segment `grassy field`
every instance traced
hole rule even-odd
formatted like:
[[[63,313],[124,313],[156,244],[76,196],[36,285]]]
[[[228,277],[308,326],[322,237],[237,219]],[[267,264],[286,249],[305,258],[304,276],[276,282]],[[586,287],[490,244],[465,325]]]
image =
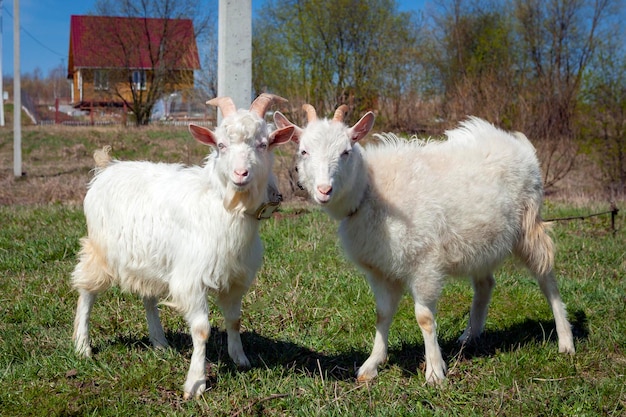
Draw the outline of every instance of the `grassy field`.
[[[93,129],[59,130],[54,128],[25,130],[25,165],[28,175],[23,179],[12,179],[9,173],[10,149],[8,136],[0,133],[0,378],[0,416],[110,416],[177,415],[248,416],[255,415],[318,416],[413,415],[477,416],[626,415],[626,236],[622,211],[617,219],[617,233],[611,232],[609,215],[581,221],[556,222],[553,232],[558,249],[557,270],[561,292],[573,325],[577,355],[558,355],[553,316],[536,283],[524,271],[508,261],[496,276],[497,282],[485,332],[479,345],[462,347],[455,342],[467,323],[472,292],[466,281],[450,281],[440,301],[438,317],[439,341],[449,369],[449,379],[439,388],[425,385],[423,362],[424,347],[409,296],[404,298],[391,328],[389,359],[373,383],[357,384],[354,371],[367,357],[373,343],[375,315],[374,299],[363,277],[343,256],[336,239],[336,224],[316,209],[295,199],[276,217],[262,223],[261,233],[267,253],[256,283],[244,299],[242,324],[244,348],[254,367],[246,371],[237,370],[228,356],[221,315],[212,304],[211,321],[213,330],[207,346],[208,390],[199,400],[183,401],[181,388],[189,365],[191,342],[185,322],[175,311],[162,306],[162,321],[172,348],[161,352],[150,347],[142,302],[136,297],[112,288],[97,300],[92,317],[93,359],[78,359],[71,344],[72,324],[77,295],[68,285],[79,241],[86,231],[80,202],[92,163],[90,153],[96,147],[112,142],[116,156],[197,163],[206,149],[190,145],[188,134],[182,130],[173,135],[151,130],[103,131]],[[547,200],[544,215],[549,218],[606,210],[609,206],[599,203],[590,208]]]
[[[559,247],[558,264],[561,292],[568,307],[576,339],[577,354],[572,357],[558,354],[551,312],[534,281],[509,262],[501,269],[484,337],[479,345],[463,349],[455,342],[466,324],[471,297],[469,284],[450,281],[439,304],[439,339],[450,370],[448,382],[440,387],[425,386],[422,366],[423,346],[409,297],[405,297],[391,330],[389,360],[374,383],[361,385],[354,382],[354,370],[367,356],[372,343],[375,316],[373,296],[363,278],[343,257],[335,239],[336,225],[316,210],[289,210],[262,225],[262,236],[266,246],[265,263],[252,290],[243,301],[243,343],[254,368],[238,372],[228,357],[220,313],[212,314],[213,331],[208,344],[209,390],[198,400],[182,402],[181,391],[192,347],[185,323],[173,310],[162,307],[163,323],[173,348],[163,352],[150,348],[141,300],[113,289],[101,295],[93,311],[92,332],[95,355],[92,360],[78,359],[72,351],[71,337],[76,295],[69,286],[69,276],[74,264],[79,238],[86,232],[81,208],[61,205],[0,208],[0,269],[2,276],[0,283],[0,381],[0,415],[303,415],[623,415],[626,411],[625,375],[626,371],[626,245],[623,231],[614,236],[609,231],[608,218],[557,224],[554,231]]]

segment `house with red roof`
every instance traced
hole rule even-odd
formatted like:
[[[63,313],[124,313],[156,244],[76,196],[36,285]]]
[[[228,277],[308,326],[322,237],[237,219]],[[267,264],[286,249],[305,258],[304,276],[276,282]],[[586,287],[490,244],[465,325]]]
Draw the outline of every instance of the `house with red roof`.
[[[97,106],[118,106],[127,105],[141,101],[154,102],[166,94],[194,89],[194,71],[201,69],[192,20],[186,19],[137,18],[83,15],[71,15],[68,66],[68,79],[72,82],[71,102],[75,107],[86,108]]]

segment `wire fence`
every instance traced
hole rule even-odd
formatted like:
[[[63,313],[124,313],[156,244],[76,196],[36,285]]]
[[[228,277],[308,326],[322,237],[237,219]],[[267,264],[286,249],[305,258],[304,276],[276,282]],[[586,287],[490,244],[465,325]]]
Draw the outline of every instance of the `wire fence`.
[[[94,120],[96,121],[80,120],[69,120],[57,122],[53,120],[40,120],[37,124],[41,126],[61,125],[64,126],[96,126],[100,127],[111,126],[135,126],[135,123],[124,123],[121,121],[109,121],[101,120],[103,121]],[[207,127],[215,127],[215,123],[210,120],[158,120],[150,122],[150,126],[167,126],[186,127],[191,123]]]
[[[619,212],[619,210],[613,202],[611,205],[611,210],[595,213],[584,215],[571,216],[547,219],[543,220],[547,222],[562,221],[581,220],[585,220],[589,218],[604,215],[611,214],[611,229],[614,236],[617,231],[615,224],[616,224],[616,218]]]

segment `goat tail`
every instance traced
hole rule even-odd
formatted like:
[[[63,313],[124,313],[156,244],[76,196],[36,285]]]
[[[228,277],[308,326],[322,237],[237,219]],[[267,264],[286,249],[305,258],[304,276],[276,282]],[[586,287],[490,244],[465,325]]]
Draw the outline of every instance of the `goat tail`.
[[[522,224],[521,237],[516,249],[516,253],[533,273],[543,276],[551,272],[554,264],[555,249],[553,241],[549,234],[551,223],[542,221],[539,211],[539,204],[534,201],[525,207],[522,217]]]
[[[111,145],[106,145],[101,149],[95,150],[93,156],[95,163],[95,167],[98,169],[102,169],[107,167],[111,163],[112,159],[110,155],[111,149]]]

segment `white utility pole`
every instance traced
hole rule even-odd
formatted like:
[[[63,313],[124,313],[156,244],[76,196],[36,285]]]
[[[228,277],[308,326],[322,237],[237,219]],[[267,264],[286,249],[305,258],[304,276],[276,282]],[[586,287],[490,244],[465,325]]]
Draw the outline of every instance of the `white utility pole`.
[[[217,86],[218,96],[228,96],[232,98],[237,107],[249,108],[251,102],[252,88],[252,49],[251,45],[252,33],[252,0],[219,0],[218,21],[218,75]],[[221,115],[218,115],[218,120],[221,120]]]
[[[14,93],[14,165],[14,174],[17,178],[22,176],[21,128],[21,88],[20,65],[20,32],[19,9],[19,0],[14,0],[14,9],[13,14],[14,18],[13,27],[14,40],[13,44],[14,48]]]

